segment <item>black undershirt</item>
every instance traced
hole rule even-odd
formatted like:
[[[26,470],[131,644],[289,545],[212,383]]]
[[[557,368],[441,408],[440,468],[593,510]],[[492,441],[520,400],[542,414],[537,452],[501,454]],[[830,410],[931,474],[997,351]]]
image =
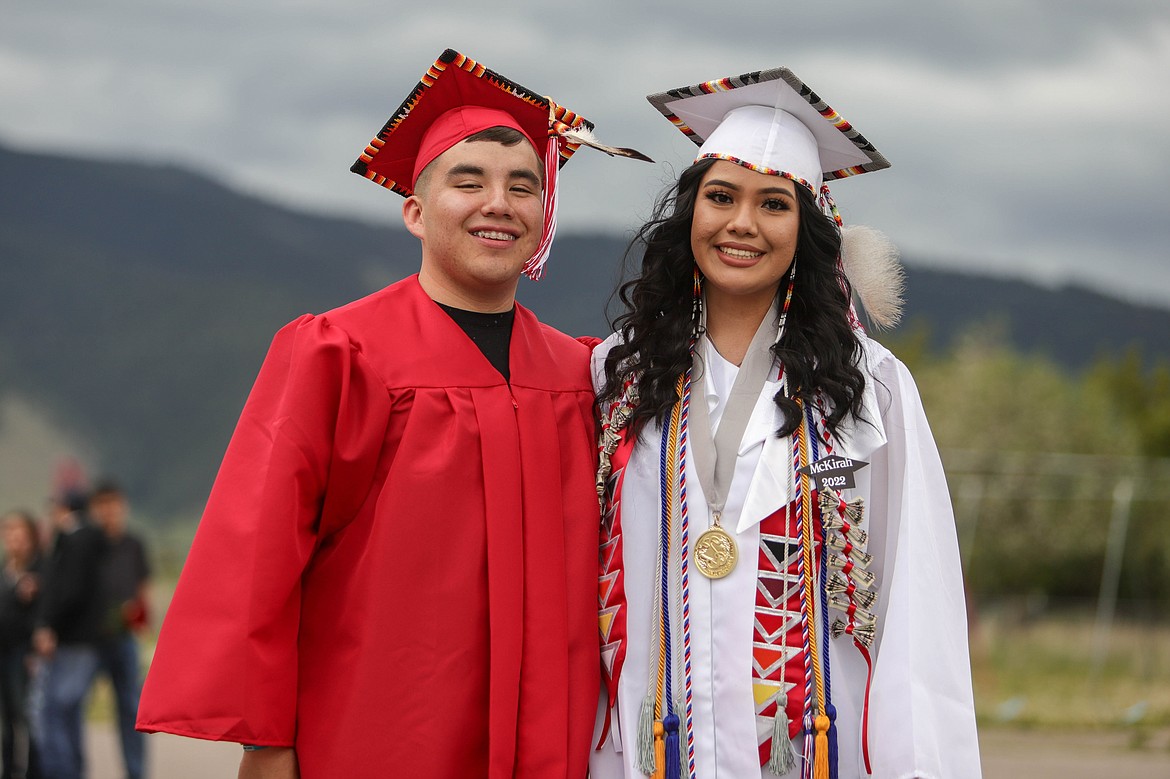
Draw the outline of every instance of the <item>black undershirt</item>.
[[[509,346],[515,312],[514,308],[502,313],[487,313],[464,310],[438,303],[441,309],[447,313],[462,329],[506,380],[510,381]]]

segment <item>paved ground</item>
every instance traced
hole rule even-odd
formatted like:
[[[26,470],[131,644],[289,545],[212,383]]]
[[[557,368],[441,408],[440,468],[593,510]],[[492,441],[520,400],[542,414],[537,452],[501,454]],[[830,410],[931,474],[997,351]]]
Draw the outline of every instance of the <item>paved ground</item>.
[[[159,734],[147,736],[149,779],[235,779],[241,752],[239,744],[208,742]],[[87,734],[88,761],[89,765],[88,779],[124,779],[116,731],[111,724],[89,724]]]
[[[1170,777],[1170,730],[1152,734],[1143,748],[1134,749],[1125,733],[1077,733],[1073,734],[1018,732],[988,729],[981,734],[984,779],[1117,779]],[[234,744],[210,743],[162,735],[148,737],[152,779],[235,779],[241,747]],[[115,735],[110,725],[90,725],[88,736],[91,769],[89,779],[122,779]]]
[[[1040,733],[985,729],[981,734],[981,751],[985,779],[1138,779],[1170,777],[1170,733],[1162,732],[1153,735],[1142,749],[1131,746],[1131,737],[1124,733]]]

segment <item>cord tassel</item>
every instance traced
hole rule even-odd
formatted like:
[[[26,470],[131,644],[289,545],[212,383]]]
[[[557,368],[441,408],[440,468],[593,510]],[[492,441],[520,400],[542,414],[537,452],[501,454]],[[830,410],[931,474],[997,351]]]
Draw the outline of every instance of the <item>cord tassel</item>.
[[[838,779],[838,736],[836,724],[837,712],[835,706],[830,703],[826,705],[826,709],[829,721],[828,740],[828,751],[829,779]]]
[[[651,690],[643,700],[639,715],[636,739],[636,766],[643,774],[650,775],[655,771],[654,719],[653,718],[655,702],[653,689]]]
[[[663,723],[665,732],[664,756],[665,770],[665,779],[680,779],[681,775],[679,736],[679,728],[680,722],[677,714],[671,713],[666,716]]]
[[[655,721],[653,725],[653,744],[655,763],[652,775],[653,779],[666,779],[665,771],[666,757],[666,748],[664,734],[665,730],[662,721]]]
[[[814,741],[815,731],[813,725],[813,718],[806,708],[806,712],[803,718],[803,742],[802,755],[803,759],[801,775],[803,779],[810,779],[812,775],[812,769],[814,761]]]
[[[788,775],[796,766],[797,760],[794,746],[789,735],[789,722],[782,698],[778,702],[777,712],[774,718],[770,756],[768,767],[769,771],[780,776]]]
[[[829,768],[829,744],[828,733],[830,726],[830,721],[828,717],[822,714],[815,717],[815,732],[813,779],[830,779]]]

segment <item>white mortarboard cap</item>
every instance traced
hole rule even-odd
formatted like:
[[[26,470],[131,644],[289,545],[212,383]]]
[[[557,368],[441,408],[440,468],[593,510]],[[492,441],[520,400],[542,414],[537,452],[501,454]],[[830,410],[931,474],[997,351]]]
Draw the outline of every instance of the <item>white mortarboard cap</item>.
[[[775,68],[680,88],[649,96],[648,101],[701,148],[696,159],[713,158],[729,160],[758,171],[792,179],[819,195],[822,182],[889,167],[889,162],[866,139],[787,68]]]

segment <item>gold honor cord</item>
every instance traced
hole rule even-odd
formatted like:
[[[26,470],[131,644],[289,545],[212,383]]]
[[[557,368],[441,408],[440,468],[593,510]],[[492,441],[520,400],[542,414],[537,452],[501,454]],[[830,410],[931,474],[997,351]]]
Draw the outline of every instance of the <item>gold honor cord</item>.
[[[814,558],[813,554],[815,537],[813,531],[812,479],[808,473],[809,457],[809,441],[808,418],[802,401],[798,397],[796,401],[801,411],[801,422],[798,429],[801,490],[802,534],[803,551],[806,575],[804,595],[808,617],[809,649],[814,677],[817,707],[814,720],[815,732],[813,779],[829,779],[828,752],[828,733],[830,721],[826,713],[823,671],[820,659],[820,650],[816,614],[816,596]]]

